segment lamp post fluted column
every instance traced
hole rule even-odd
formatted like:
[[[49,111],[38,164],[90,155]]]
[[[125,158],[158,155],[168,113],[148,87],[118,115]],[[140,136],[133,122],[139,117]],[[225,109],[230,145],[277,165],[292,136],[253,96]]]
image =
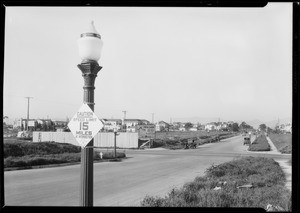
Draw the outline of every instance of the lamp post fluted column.
[[[81,150],[81,179],[80,184],[81,182],[80,191],[81,189],[80,198],[80,206],[93,206],[93,147],[94,143],[93,138],[87,145],[86,147]],[[98,65],[97,61],[89,61],[83,62],[76,66],[81,70],[84,80],[84,84],[83,88],[84,92],[83,97],[83,102],[87,104],[94,112],[94,93],[95,87],[94,85],[97,74],[101,69],[102,67]]]

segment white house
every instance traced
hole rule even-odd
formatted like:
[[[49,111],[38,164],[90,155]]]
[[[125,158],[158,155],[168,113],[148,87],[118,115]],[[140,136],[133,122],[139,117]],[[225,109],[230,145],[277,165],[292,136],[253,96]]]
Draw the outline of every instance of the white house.
[[[292,124],[291,123],[288,123],[280,125],[280,130],[284,132],[291,133],[292,133]]]
[[[213,122],[209,123],[208,122],[205,126],[205,130],[210,130],[208,131],[216,130],[217,129],[217,125]]]
[[[142,120],[138,119],[124,119],[124,125],[126,125],[126,130],[130,129],[130,127],[134,127],[138,125],[142,125],[143,124]]]
[[[122,120],[120,119],[102,119],[104,122],[104,130],[109,131],[113,131],[115,129],[120,130],[122,124]]]
[[[169,124],[163,121],[161,121],[157,123],[155,127],[156,131],[169,130],[169,126],[171,126]]]

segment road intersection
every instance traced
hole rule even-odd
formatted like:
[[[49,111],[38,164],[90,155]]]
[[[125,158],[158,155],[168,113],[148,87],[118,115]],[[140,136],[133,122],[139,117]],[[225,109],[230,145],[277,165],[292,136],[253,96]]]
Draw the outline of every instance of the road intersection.
[[[248,146],[243,145],[243,139],[241,136],[225,139],[218,143],[205,144],[200,146],[196,149],[178,150],[150,149],[152,150],[125,150],[127,158],[120,162],[102,162],[94,164],[94,206],[139,206],[140,201],[147,195],[156,196],[165,196],[173,187],[180,187],[188,181],[192,181],[195,177],[204,175],[206,169],[213,164],[215,165],[229,161],[244,156],[261,156],[274,158],[275,160],[285,162],[291,159],[291,155],[285,155],[273,153],[255,153],[246,151]],[[77,206],[79,205],[80,165],[71,165],[71,166],[25,170],[8,171],[4,173],[5,189],[5,205],[12,206]]]

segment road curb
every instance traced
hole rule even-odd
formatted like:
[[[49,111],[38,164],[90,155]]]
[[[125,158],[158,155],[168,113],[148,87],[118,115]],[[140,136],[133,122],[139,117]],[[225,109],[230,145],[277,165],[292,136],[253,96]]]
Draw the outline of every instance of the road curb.
[[[14,167],[4,168],[4,171],[13,171],[20,170],[37,169],[45,168],[60,167],[66,166],[77,165],[81,163],[80,161],[78,162],[65,163],[59,164],[54,164],[42,165],[32,166],[18,167]],[[112,159],[103,159],[101,160],[94,160],[93,164],[94,163],[107,162],[112,162]],[[123,158],[122,158],[117,162],[122,162],[123,159],[127,159],[127,157]]]

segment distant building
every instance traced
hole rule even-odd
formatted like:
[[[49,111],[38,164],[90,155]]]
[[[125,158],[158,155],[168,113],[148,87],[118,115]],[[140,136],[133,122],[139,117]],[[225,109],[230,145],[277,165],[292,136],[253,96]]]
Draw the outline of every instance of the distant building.
[[[166,122],[162,121],[160,121],[156,124],[155,129],[156,127],[156,131],[169,131],[169,129],[170,125]]]
[[[124,119],[124,124],[126,125],[126,129],[131,128],[129,127],[133,127],[137,125],[142,125],[143,123],[141,119]]]
[[[143,119],[139,120],[141,121],[142,125],[147,125],[152,124],[147,120]]]
[[[142,124],[144,125],[139,125],[135,126],[135,131],[138,132],[139,138],[154,138],[155,132],[155,125],[153,124],[145,124],[147,125]]]
[[[284,132],[285,133],[292,133],[292,124],[291,123],[287,123],[285,124],[281,124],[279,127],[280,131]]]
[[[114,131],[116,128],[116,130],[120,130],[121,129],[122,121],[121,119],[102,119],[103,123],[104,121],[104,125],[103,127],[104,131]]]
[[[205,126],[205,130],[212,131],[212,130],[216,130],[217,128],[217,126],[215,122],[209,122],[211,123],[207,123]]]

